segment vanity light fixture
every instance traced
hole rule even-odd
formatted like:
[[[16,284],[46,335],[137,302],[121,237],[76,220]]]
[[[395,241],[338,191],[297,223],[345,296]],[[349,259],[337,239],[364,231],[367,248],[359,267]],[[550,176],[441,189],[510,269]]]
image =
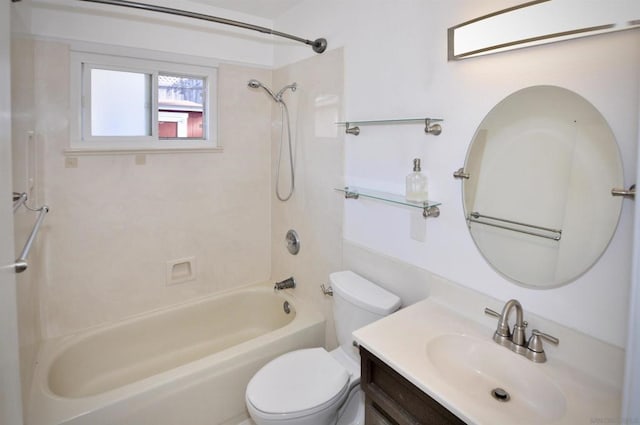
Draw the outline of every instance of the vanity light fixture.
[[[448,29],[448,60],[456,60],[575,38],[635,28],[640,28],[640,0],[617,0],[613,3],[609,0],[534,0],[470,20]]]

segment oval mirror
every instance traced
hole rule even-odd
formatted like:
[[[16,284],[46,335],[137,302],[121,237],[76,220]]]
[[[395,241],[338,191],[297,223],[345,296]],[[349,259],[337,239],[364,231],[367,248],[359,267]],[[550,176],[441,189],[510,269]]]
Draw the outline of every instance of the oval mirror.
[[[528,287],[549,288],[569,283],[589,269],[604,252],[615,231],[621,211],[622,199],[611,195],[611,188],[623,186],[622,164],[614,136],[603,116],[584,98],[569,90],[553,86],[534,86],[513,93],[493,108],[479,126],[469,147],[464,170],[470,177],[463,181],[463,199],[465,215],[473,240],[484,257],[498,272],[511,280]]]

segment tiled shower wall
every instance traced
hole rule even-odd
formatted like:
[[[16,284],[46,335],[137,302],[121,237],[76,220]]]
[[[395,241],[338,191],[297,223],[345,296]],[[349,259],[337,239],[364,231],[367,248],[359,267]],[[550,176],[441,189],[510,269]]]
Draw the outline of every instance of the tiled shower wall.
[[[267,280],[270,275],[270,145],[264,141],[270,131],[269,120],[272,105],[246,87],[250,77],[271,83],[271,70],[224,64],[219,69],[219,139],[224,148],[223,152],[145,154],[141,166],[131,154],[83,155],[74,157],[64,153],[69,143],[69,86],[78,82],[69,80],[69,46],[59,42],[35,41],[35,133],[43,160],[44,199],[51,207],[43,233],[45,263],[40,284],[43,333],[45,339],[234,287]],[[171,286],[167,285],[166,262],[195,256],[195,280]],[[68,158],[77,159],[77,167],[69,166]]]
[[[331,272],[339,270],[342,262],[342,214],[344,199],[334,188],[343,187],[344,127],[337,126],[336,122],[342,120],[344,74],[342,49],[336,49],[281,68],[274,71],[274,90],[296,81],[298,85],[297,91],[284,95],[291,114],[296,187],[292,198],[286,202],[277,201],[274,193],[280,141],[281,119],[280,108],[276,106],[272,109],[272,186],[270,191],[272,202],[272,242],[271,246],[272,264],[272,277],[279,280],[293,275],[298,284],[296,292],[313,302],[327,317],[327,344],[330,349],[336,344],[331,311],[331,298],[322,294],[320,288],[321,283],[328,286],[328,276]],[[299,254],[293,256],[286,250],[285,235],[288,229],[296,229],[302,245]],[[286,194],[289,182],[285,150],[283,154],[280,175],[280,194]]]

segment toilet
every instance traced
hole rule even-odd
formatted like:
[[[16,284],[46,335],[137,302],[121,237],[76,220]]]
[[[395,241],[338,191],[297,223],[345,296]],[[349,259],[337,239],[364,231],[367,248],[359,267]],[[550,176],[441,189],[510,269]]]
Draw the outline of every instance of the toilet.
[[[338,425],[364,424],[364,399],[360,386],[360,357],[351,335],[353,331],[392,313],[400,307],[401,301],[398,297],[364,278],[350,271],[343,271],[330,274],[330,281],[334,297],[333,311],[339,347],[329,353],[323,348],[301,349],[284,354],[268,363],[253,376],[246,389],[246,405],[252,419],[258,425]]]

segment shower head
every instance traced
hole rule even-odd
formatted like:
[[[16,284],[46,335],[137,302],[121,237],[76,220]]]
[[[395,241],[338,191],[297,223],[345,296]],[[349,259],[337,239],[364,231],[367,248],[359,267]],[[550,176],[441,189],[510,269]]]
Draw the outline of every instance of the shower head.
[[[273,99],[276,102],[282,102],[282,96],[287,89],[291,89],[293,91],[297,90],[297,85],[295,82],[291,84],[284,87],[276,94],[271,90],[259,81],[255,79],[251,79],[248,83],[248,86],[255,89],[260,88],[264,89]]]
[[[269,88],[264,85],[259,81],[254,79],[252,79],[248,82],[248,86],[251,88],[262,88],[275,100],[273,101],[279,102],[280,100]]]

